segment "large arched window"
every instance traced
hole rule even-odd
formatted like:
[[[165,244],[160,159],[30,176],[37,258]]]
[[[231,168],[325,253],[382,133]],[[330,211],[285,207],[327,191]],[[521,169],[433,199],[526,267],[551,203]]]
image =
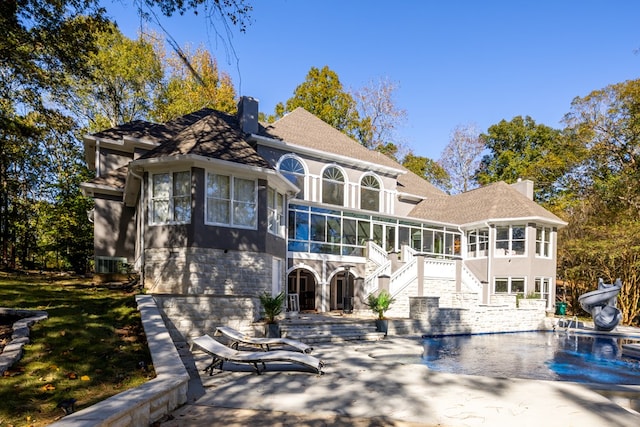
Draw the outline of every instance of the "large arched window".
[[[281,162],[279,168],[280,172],[290,181],[297,186],[300,190],[300,191],[295,198],[301,199],[305,199],[305,171],[303,166],[301,162],[297,159],[293,157],[285,157]]]
[[[371,175],[366,175],[361,179],[360,192],[360,208],[365,210],[378,211],[380,210],[380,183],[377,178]]]
[[[343,206],[344,202],[344,183],[345,181],[343,173],[336,167],[329,167],[324,170],[322,177],[322,202],[324,203]]]

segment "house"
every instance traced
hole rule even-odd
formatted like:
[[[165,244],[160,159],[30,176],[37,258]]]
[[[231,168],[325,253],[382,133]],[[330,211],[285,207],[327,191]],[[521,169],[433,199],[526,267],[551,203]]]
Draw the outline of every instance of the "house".
[[[464,304],[491,305],[502,298],[535,294],[551,310],[555,303],[555,282],[557,229],[567,224],[533,201],[533,182],[524,180],[512,185],[500,182],[451,197],[382,154],[367,149],[300,107],[272,124],[258,124],[258,101],[242,96],[236,117],[206,108],[164,124],[135,121],[84,137],[87,165],[96,171],[96,178],[82,185],[83,194],[94,198],[95,266],[97,274],[109,274],[129,264],[139,273],[147,293],[152,293],[172,322],[207,330],[220,322],[240,325],[258,318],[257,294],[286,291],[291,309],[323,311],[360,309],[364,296],[379,289],[388,289],[397,299],[392,315],[408,317],[411,296],[439,296],[441,305],[452,307]]]

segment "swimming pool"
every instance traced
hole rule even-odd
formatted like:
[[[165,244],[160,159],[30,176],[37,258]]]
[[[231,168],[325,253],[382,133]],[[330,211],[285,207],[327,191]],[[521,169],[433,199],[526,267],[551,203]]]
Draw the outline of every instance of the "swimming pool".
[[[640,360],[622,356],[621,344],[631,342],[640,342],[640,337],[635,339],[577,333],[553,332],[525,332],[515,333],[429,337],[423,339],[424,348],[423,361],[431,370],[453,373],[485,376],[608,384],[640,385]]]

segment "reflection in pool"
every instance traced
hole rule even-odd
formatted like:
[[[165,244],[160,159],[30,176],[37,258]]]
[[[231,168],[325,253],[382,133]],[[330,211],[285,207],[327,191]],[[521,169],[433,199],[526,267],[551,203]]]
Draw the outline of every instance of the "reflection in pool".
[[[452,373],[500,377],[567,381],[587,383],[640,385],[640,360],[622,356],[621,347],[623,343],[640,341],[602,335],[556,332],[527,332],[523,333],[490,334],[435,337],[426,337],[423,342],[424,348],[423,362],[432,370]]]

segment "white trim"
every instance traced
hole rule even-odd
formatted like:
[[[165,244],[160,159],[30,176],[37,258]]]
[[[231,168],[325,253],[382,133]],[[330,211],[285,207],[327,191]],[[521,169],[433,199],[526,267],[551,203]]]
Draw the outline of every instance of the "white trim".
[[[389,167],[341,155],[330,153],[324,151],[301,146],[280,140],[278,140],[255,134],[251,134],[250,138],[256,140],[258,143],[267,147],[279,149],[285,151],[293,151],[297,153],[308,155],[329,161],[339,162],[343,164],[360,168],[364,167],[369,170],[387,174],[391,174],[397,176],[406,174],[408,172],[401,169]]]
[[[204,224],[212,226],[225,227],[238,229],[257,230],[258,228],[258,208],[258,191],[259,191],[257,179],[249,179],[242,177],[232,175],[222,174],[206,170],[204,180],[204,186],[203,190],[204,194]],[[213,222],[208,221],[208,195],[207,197],[208,179],[209,175],[225,176],[229,178],[229,223]],[[240,179],[247,181],[252,181],[254,184],[254,196],[255,218],[255,223],[251,225],[234,224],[234,200],[235,180]]]

